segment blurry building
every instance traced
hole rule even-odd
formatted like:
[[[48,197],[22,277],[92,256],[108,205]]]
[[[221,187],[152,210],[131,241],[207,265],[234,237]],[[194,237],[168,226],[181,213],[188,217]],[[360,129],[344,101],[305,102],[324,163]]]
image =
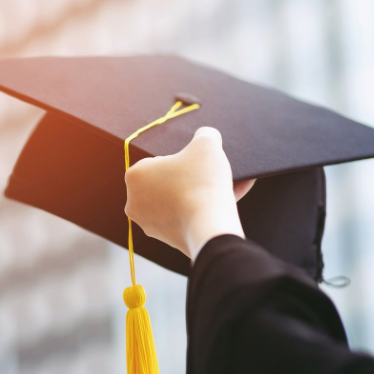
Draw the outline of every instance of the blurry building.
[[[120,55],[146,53],[177,53],[225,70],[241,78],[279,88],[303,99],[335,109],[362,122],[374,124],[373,88],[374,84],[374,3],[370,0],[347,0],[327,2],[323,0],[181,0],[0,0],[0,56],[81,55]],[[125,369],[125,307],[122,301],[122,291],[129,283],[127,252],[69,223],[38,210],[0,197],[0,373],[9,374],[33,373],[44,374],[123,373]],[[354,164],[328,168],[328,218],[323,249],[326,263],[325,278],[344,274],[352,279],[352,285],[340,291],[323,286],[335,300],[346,324],[352,346],[374,353],[374,276],[371,269],[374,262],[374,161],[364,161]],[[147,290],[147,304],[153,323],[162,374],[184,372],[186,341],[184,307],[187,280],[137,257],[138,277]],[[0,190],[4,189],[19,152],[43,111],[0,94]]]

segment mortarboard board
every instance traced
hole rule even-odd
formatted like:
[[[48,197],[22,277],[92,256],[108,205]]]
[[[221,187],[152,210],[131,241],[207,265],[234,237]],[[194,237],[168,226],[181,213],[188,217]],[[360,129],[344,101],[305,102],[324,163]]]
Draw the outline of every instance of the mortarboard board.
[[[130,143],[131,163],[145,157],[176,153],[189,143],[196,129],[202,126],[216,127],[222,133],[224,149],[232,166],[234,181],[256,178],[260,178],[251,192],[240,201],[238,205],[242,224],[247,237],[256,241],[275,255],[304,269],[316,280],[321,280],[323,263],[320,248],[325,218],[325,180],[322,166],[366,158],[374,157],[374,130],[343,117],[329,110],[296,100],[278,91],[248,83],[216,70],[196,64],[182,58],[167,56],[141,56],[137,57],[110,57],[1,59],[0,64],[0,90],[46,110],[45,115],[32,133],[17,162],[5,193],[7,197],[38,207],[75,223],[86,229],[122,246],[126,246],[127,225],[123,211],[126,201],[124,177],[123,143],[126,138],[140,128],[163,115],[178,99],[187,104],[198,101],[201,105],[199,110],[171,120],[146,132]],[[176,272],[188,275],[191,261],[180,252],[155,239],[147,237],[136,224],[133,229],[136,252],[154,262]]]

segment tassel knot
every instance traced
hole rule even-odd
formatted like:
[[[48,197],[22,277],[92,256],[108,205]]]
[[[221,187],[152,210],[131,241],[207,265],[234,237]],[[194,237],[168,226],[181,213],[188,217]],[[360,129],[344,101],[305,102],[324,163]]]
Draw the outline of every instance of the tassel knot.
[[[159,374],[157,358],[149,315],[144,306],[146,299],[145,291],[143,287],[136,284],[125,289],[123,293],[124,302],[129,309],[126,318],[126,336],[127,358],[127,372],[130,374]]]
[[[124,290],[123,294],[123,298],[126,305],[129,309],[132,309],[144,306],[146,299],[146,294],[144,288],[140,285],[133,285],[135,286],[128,287]]]

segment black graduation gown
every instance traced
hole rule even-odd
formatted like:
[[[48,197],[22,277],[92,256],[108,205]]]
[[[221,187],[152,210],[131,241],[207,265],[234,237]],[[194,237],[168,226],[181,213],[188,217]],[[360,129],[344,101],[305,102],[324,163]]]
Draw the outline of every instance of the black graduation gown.
[[[363,354],[353,353],[349,349],[345,332],[340,318],[332,302],[303,271],[269,254],[255,243],[233,235],[226,234],[214,238],[204,245],[195,262],[189,279],[187,301],[187,327],[188,333],[187,374],[226,374],[249,373],[253,374],[274,373],[322,374],[326,373],[374,373],[374,358]]]

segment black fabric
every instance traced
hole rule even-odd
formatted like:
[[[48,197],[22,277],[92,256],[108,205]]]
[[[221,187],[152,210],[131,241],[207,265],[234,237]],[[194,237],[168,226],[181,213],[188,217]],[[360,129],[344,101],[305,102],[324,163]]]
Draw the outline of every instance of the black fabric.
[[[344,329],[337,311],[330,300],[303,271],[271,255],[255,243],[233,235],[221,235],[210,240],[202,249],[195,262],[188,284],[187,309],[188,350],[187,357],[187,374],[253,373],[260,374],[296,373],[311,374],[353,374],[374,373],[374,360],[371,356],[350,352]]]
[[[68,220],[123,247],[127,245],[128,226],[123,210],[126,203],[125,185],[123,176],[125,172],[122,146],[115,146],[108,140],[86,131],[81,127],[56,115],[47,114],[30,137],[14,169],[6,192],[7,196],[39,208]],[[248,237],[255,240],[277,256],[304,269],[317,281],[321,279],[322,263],[320,247],[321,235],[320,229],[324,211],[325,197],[325,187],[324,174],[322,168],[314,168],[303,171],[259,179],[252,191],[239,202],[238,206],[242,225]],[[138,226],[134,223],[134,235],[135,251],[144,257],[166,268],[185,275],[190,271],[190,260],[180,252],[157,240],[146,236]],[[133,153],[132,161],[136,162],[138,156]]]
[[[126,202],[126,188],[124,180],[125,168],[123,146],[115,146],[108,140],[86,131],[63,118],[48,113],[42,120],[29,139],[15,166],[5,193],[8,197],[44,210],[74,223],[123,247],[127,247],[128,224],[124,209]],[[181,252],[153,238],[147,237],[137,224],[133,221],[134,252],[166,268],[185,275],[190,272],[190,260]],[[134,163],[137,159],[136,155],[131,158]]]
[[[194,95],[203,106],[198,110],[173,119],[142,134],[130,143],[130,156],[132,163],[144,157],[171,154],[179,151],[188,144],[197,128],[206,125],[216,127],[222,133],[224,149],[232,166],[234,182],[254,177],[260,178],[252,192],[239,203],[240,218],[247,236],[255,240],[276,256],[302,268],[316,281],[321,281],[323,264],[320,246],[323,231],[325,206],[323,165],[361,159],[374,156],[374,130],[325,109],[298,101],[278,91],[250,84],[208,67],[193,63],[180,57],[164,56],[137,56],[133,57],[23,58],[0,59],[0,90],[48,111],[28,141],[11,176],[5,193],[7,197],[38,207],[77,224],[122,246],[127,246],[127,222],[123,210],[126,200],[123,177],[125,172],[123,143],[125,138],[141,127],[166,114],[178,97],[190,102]],[[146,237],[140,228],[134,223],[134,243],[136,252],[162,266],[185,275],[189,272],[189,260],[180,253],[154,239]]]
[[[0,90],[71,120],[76,124],[107,138],[119,145],[136,130],[166,114],[181,92],[196,96],[203,106],[197,111],[171,120],[146,132],[131,142],[130,148],[138,150],[142,157],[176,153],[189,143],[196,129],[205,125],[216,127],[222,133],[224,149],[232,166],[234,180],[242,180],[300,170],[308,167],[325,165],[370,157],[374,157],[374,130],[343,117],[329,110],[298,101],[278,91],[248,83],[216,70],[178,57],[168,56],[136,56],[132,57],[20,58],[0,59]]]
[[[303,269],[314,279],[318,282],[322,280],[323,261],[321,247],[321,243],[324,229],[326,210],[325,174],[322,168],[314,168],[303,171],[259,179],[250,192],[237,204],[241,221],[246,237],[253,240],[275,256]]]

